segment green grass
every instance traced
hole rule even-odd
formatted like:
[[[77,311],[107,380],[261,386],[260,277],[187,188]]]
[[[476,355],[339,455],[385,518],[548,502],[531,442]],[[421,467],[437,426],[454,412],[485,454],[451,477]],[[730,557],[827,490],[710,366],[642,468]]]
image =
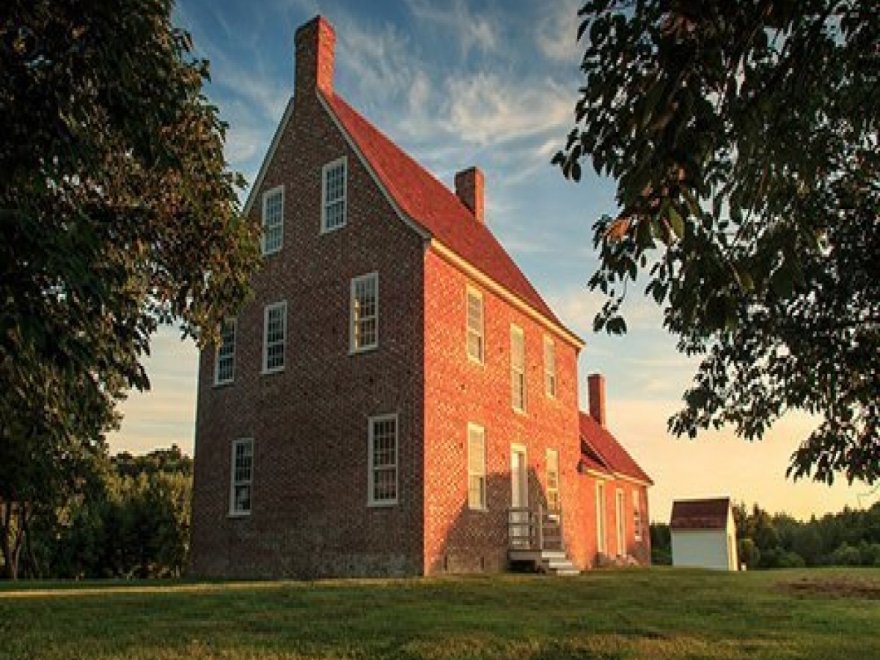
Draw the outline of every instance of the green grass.
[[[218,583],[158,582],[19,583],[0,586],[0,658],[154,658],[309,657],[466,658],[489,657],[542,658],[801,658],[880,658],[880,569],[801,570],[723,574],[692,570],[653,569],[593,572],[573,579],[515,575],[402,580]]]

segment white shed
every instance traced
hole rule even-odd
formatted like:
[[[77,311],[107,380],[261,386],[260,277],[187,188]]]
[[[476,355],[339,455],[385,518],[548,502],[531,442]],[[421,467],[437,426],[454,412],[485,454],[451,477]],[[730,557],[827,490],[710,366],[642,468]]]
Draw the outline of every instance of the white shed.
[[[700,567],[721,570],[736,571],[738,567],[738,558],[735,525],[729,496],[721,498],[690,500],[678,500],[673,503],[672,515],[670,525],[673,566]]]

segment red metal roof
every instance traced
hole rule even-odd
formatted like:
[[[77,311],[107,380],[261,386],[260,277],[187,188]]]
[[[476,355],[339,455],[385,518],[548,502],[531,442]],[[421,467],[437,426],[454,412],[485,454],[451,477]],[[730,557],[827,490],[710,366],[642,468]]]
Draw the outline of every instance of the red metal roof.
[[[335,93],[323,97],[340,123],[366,159],[390,195],[403,212],[460,257],[515,295],[552,322],[562,326],[558,319],[484,223],[476,221],[472,213],[455,194],[396,145]]]
[[[710,499],[690,500],[680,500],[674,501],[673,505],[670,526],[673,529],[726,529],[731,500],[727,497]]]
[[[593,468],[622,474],[626,476],[653,484],[651,479],[606,428],[602,427],[592,416],[580,411],[580,430],[582,441],[588,446],[585,448],[592,451],[582,452],[582,459],[590,467],[597,457],[604,467]]]

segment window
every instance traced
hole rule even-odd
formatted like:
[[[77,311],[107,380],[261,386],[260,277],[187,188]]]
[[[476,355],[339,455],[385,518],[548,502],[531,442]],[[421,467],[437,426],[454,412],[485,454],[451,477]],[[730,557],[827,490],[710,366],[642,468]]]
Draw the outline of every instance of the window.
[[[599,481],[596,485],[596,509],[597,531],[597,550],[601,553],[606,553],[606,543],[605,486],[604,482]]]
[[[368,434],[368,459],[369,463],[368,482],[368,504],[374,506],[391,505],[397,503],[397,441],[398,437],[397,414],[373,417],[369,419]]]
[[[221,343],[215,357],[215,385],[227,384],[233,382],[234,374],[236,320],[233,317],[225,321],[221,327]]]
[[[280,302],[265,307],[264,314],[263,373],[271,373],[284,370],[286,338],[286,327],[287,323],[286,302]]]
[[[322,201],[321,232],[325,233],[343,227],[346,223],[346,199],[347,185],[346,178],[347,160],[345,156],[325,165],[322,169]]]
[[[526,406],[525,350],[523,329],[515,325],[511,325],[511,368],[512,404],[514,409],[521,412],[525,412]]]
[[[551,398],[555,398],[557,390],[556,371],[555,348],[554,342],[550,337],[544,336],[544,368],[545,394]]]
[[[547,491],[547,498],[548,510],[552,512],[557,512],[560,510],[559,489],[559,468],[558,451],[553,449],[546,449]]]
[[[283,185],[263,193],[262,233],[262,255],[267,255],[275,253],[281,249],[283,241],[283,212],[284,190]]]
[[[624,493],[622,489],[616,489],[616,518],[617,554],[621,556],[626,555],[625,540],[625,504]]]
[[[633,511],[634,533],[634,537],[635,541],[640,542],[642,539],[642,523],[640,495],[638,490],[634,490],[632,494],[633,496]]]
[[[351,286],[350,317],[351,321],[350,336],[350,352],[358,352],[378,347],[378,273],[372,273],[352,279]]]
[[[234,440],[232,447],[230,505],[230,515],[250,515],[252,504],[251,497],[253,474],[253,438]]]
[[[467,315],[466,344],[467,354],[470,359],[480,363],[484,363],[484,319],[483,296],[479,291],[472,289],[468,286],[467,293],[466,313]]]
[[[485,444],[485,432],[484,428],[475,424],[468,424],[468,453],[467,460],[468,482],[468,505],[470,509],[486,509],[486,467]]]

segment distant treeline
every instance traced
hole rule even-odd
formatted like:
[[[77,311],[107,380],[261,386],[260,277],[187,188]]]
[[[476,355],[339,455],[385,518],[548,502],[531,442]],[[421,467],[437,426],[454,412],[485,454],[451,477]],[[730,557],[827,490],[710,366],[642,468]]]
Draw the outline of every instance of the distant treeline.
[[[168,449],[159,449],[142,456],[120,453],[103,461],[87,478],[79,492],[62,506],[34,517],[23,543],[18,569],[18,578],[136,578],[179,576],[185,568],[189,549],[189,534],[192,480],[192,459],[183,454],[176,445]]]
[[[814,516],[808,521],[799,521],[784,513],[772,515],[755,504],[749,509],[745,503],[740,503],[733,508],[737,531],[739,558],[749,569],[815,566],[880,566],[880,501],[867,509],[857,510],[846,508],[837,514],[828,514],[820,518]],[[669,525],[662,523],[652,523],[650,527],[652,546],[652,559],[654,564],[671,564],[671,543]]]

